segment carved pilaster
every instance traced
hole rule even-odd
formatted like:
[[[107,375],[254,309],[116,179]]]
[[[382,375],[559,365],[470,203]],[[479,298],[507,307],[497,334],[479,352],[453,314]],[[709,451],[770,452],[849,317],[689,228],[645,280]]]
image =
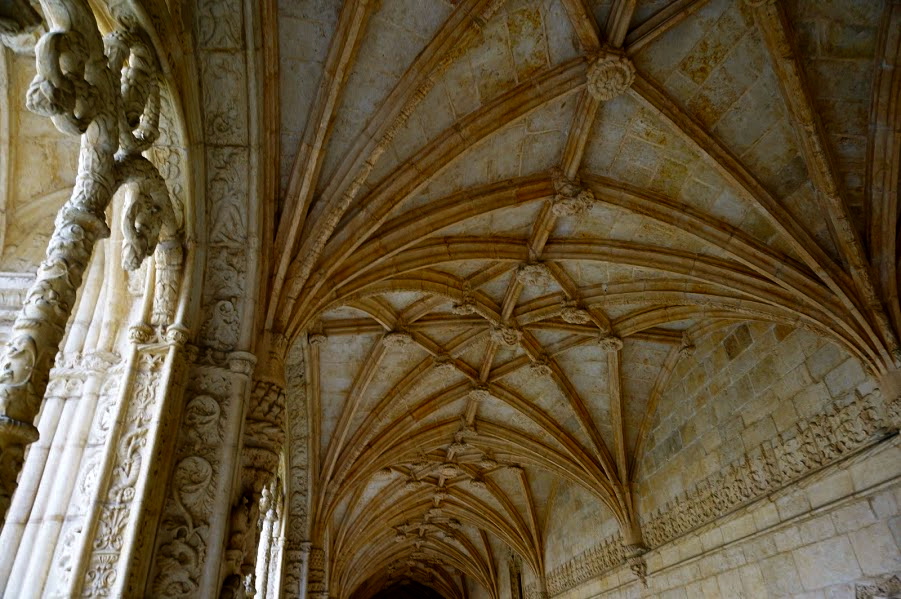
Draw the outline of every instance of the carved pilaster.
[[[216,362],[209,362],[203,357],[189,369],[184,411],[179,431],[173,471],[170,478],[156,542],[155,556],[147,593],[157,597],[190,596],[214,596],[220,589],[218,564],[223,560],[227,530],[240,530],[247,512],[232,508],[232,475],[239,459],[236,450],[243,412],[242,406],[255,359],[252,355],[242,352],[234,352],[227,357],[227,367]]]
[[[324,549],[320,547],[313,546],[310,551],[309,559],[308,572],[307,597],[310,599],[328,599],[328,587],[326,567],[326,555]]]
[[[35,47],[37,72],[25,100],[29,110],[51,118],[61,132],[82,136],[78,172],[72,195],[59,212],[46,254],[15,323],[0,364],[0,513],[6,513],[22,463],[25,446],[38,438],[33,422],[41,404],[51,368],[96,241],[110,235],[104,214],[114,193],[122,186],[126,195],[123,226],[125,267],[136,268],[155,248],[159,235],[172,236],[172,211],[166,186],[155,167],[142,155],[158,138],[159,89],[157,61],[145,34],[135,29],[119,30],[102,39],[87,0],[43,1],[42,6],[50,29]]]
[[[269,508],[271,500],[265,487],[273,482],[278,470],[280,454],[284,451],[285,435],[285,390],[284,357],[286,344],[284,336],[268,334],[269,344],[266,361],[259,366],[252,387],[245,424],[241,454],[242,466],[240,497],[233,508],[226,554],[226,580],[235,575],[242,579],[255,570],[260,534],[258,523]]]

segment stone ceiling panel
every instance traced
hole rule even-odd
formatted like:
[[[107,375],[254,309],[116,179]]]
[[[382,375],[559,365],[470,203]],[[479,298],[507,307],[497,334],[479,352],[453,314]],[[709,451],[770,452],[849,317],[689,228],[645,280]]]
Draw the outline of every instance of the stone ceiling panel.
[[[290,172],[309,117],[330,45],[337,25],[340,3],[324,0],[298,3],[294,0],[279,0],[279,43],[280,77],[281,155],[280,170],[282,195],[285,190]]]
[[[863,228],[866,158],[872,88],[874,73],[874,58],[884,4],[875,0],[852,2],[833,0],[812,3],[794,0],[785,3],[787,10],[798,34],[796,38],[817,110],[828,133],[827,141],[839,168],[841,183],[859,228]]]

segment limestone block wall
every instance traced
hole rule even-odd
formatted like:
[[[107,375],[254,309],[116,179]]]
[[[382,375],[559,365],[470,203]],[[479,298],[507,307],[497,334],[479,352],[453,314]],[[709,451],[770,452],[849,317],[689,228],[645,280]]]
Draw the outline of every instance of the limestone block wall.
[[[647,553],[648,587],[644,588],[627,567],[620,567],[556,596],[565,599],[658,597],[667,599],[800,597],[806,599],[885,597],[901,591],[901,442],[896,435],[785,490],[763,498],[711,524],[702,527]]]
[[[842,405],[875,390],[876,382],[864,372],[861,363],[837,345],[809,331],[762,323],[741,323],[714,332],[698,342],[695,354],[678,362],[658,406],[656,423],[649,436],[647,449],[639,471],[640,512],[646,514],[656,511],[701,480],[723,469],[760,445],[781,435],[792,435],[797,424],[823,412],[832,405]]]
[[[600,540],[613,536],[619,531],[618,524],[609,511],[599,503],[598,499],[582,488],[573,484],[563,483],[557,488],[552,505],[548,506],[551,511],[548,527],[548,536],[546,542],[546,567],[549,572],[564,564],[573,557],[589,549]],[[531,573],[526,571],[527,582],[532,583]]]

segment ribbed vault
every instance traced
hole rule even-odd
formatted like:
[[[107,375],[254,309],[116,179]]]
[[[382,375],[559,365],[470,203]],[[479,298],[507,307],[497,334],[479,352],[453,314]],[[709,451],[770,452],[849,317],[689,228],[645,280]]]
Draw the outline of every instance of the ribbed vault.
[[[761,321],[809,330],[839,345],[877,376],[899,366],[897,249],[899,140],[898,73],[875,65],[896,63],[898,47],[888,42],[899,21],[897,4],[874,2],[467,0],[443,3],[346,0],[338,7],[315,9],[284,1],[281,9],[282,197],[266,324],[302,345],[310,417],[310,537],[316,546],[329,546],[329,593],[366,599],[404,579],[418,582],[451,599],[464,598],[469,583],[499,594],[499,554],[513,552],[539,581],[546,575],[546,529],[557,485],[576,485],[597,499],[599,521],[613,517],[626,545],[642,545],[636,482],[661,395],[675,366],[704,336],[740,321]],[[808,33],[828,21],[872,35],[871,42],[845,46]],[[317,51],[294,48],[290,36],[320,39]]]

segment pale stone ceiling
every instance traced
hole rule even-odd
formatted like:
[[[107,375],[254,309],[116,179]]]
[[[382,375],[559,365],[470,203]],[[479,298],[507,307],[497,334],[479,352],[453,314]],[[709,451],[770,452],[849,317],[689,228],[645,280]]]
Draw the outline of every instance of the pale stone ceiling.
[[[748,336],[769,336],[771,323],[803,328],[807,346],[850,353],[876,375],[897,360],[897,311],[890,237],[895,225],[880,218],[896,190],[882,188],[888,169],[867,160],[884,114],[876,70],[884,6],[876,1],[645,0],[614,2],[571,0],[384,0],[376,2],[282,0],[279,7],[280,211],[268,325],[306,338],[304,392],[288,399],[290,410],[312,409],[311,536],[327,528],[339,569],[331,576],[335,592],[370,595],[400,577],[426,582],[453,598],[459,571],[496,594],[493,558],[510,547],[529,570],[546,571],[587,547],[582,537],[549,556],[546,536],[573,514],[589,513],[598,539],[629,528],[689,484],[659,467],[666,455],[667,420],[685,407],[703,408],[690,378],[717,386],[717,349],[739,320],[760,321]],[[2,270],[26,270],[38,261],[40,237],[29,250],[23,244],[41,197],[50,213],[65,197],[75,164],[56,162],[76,155],[75,147],[50,148],[59,138],[44,120],[13,110],[9,130],[20,126],[34,132],[4,168],[13,176],[36,169],[26,159],[57,165],[11,198]],[[608,101],[596,101],[584,85],[594,56],[607,51],[627,56],[637,70],[632,88]],[[594,193],[587,212],[558,209],[562,168],[574,190]],[[686,478],[699,479],[722,466],[699,458],[680,463]],[[23,97],[31,69],[19,68],[8,97]],[[865,281],[855,267],[862,253],[876,266],[876,281]],[[888,324],[872,313],[872,295],[891,307]]]
[[[554,496],[562,486],[578,485],[596,501],[597,525],[614,515],[626,529],[642,507],[629,499],[628,481],[644,480],[642,456],[661,395],[673,402],[668,374],[689,350],[738,318],[802,325],[842,345],[878,371],[896,342],[883,332],[860,334],[873,323],[846,294],[858,246],[851,228],[868,239],[879,229],[867,197],[867,150],[876,49],[884,10],[881,2],[743,2],[726,0],[622,3],[543,0],[428,2],[385,0],[378,3],[282,2],[279,10],[283,214],[307,214],[296,220],[299,252],[288,272],[274,322],[312,331],[307,359],[307,399],[319,415],[318,474],[311,517],[315,527],[329,524],[341,571],[331,579],[347,591],[375,576],[370,593],[397,576],[427,580],[451,596],[454,567],[481,582],[491,579],[487,546],[503,542],[537,569],[546,558],[542,537],[555,514]],[[587,63],[601,47],[623,49],[638,71],[632,89],[608,101],[595,101],[584,86]],[[579,215],[553,209],[556,167],[594,192],[590,210]],[[843,200],[853,227],[842,229],[843,210],[828,206],[830,194]],[[516,270],[536,261],[547,267],[530,277]],[[823,128],[799,126],[809,113],[817,115]],[[796,45],[797,55],[785,50],[781,34]],[[577,308],[564,320],[563,307]]]

